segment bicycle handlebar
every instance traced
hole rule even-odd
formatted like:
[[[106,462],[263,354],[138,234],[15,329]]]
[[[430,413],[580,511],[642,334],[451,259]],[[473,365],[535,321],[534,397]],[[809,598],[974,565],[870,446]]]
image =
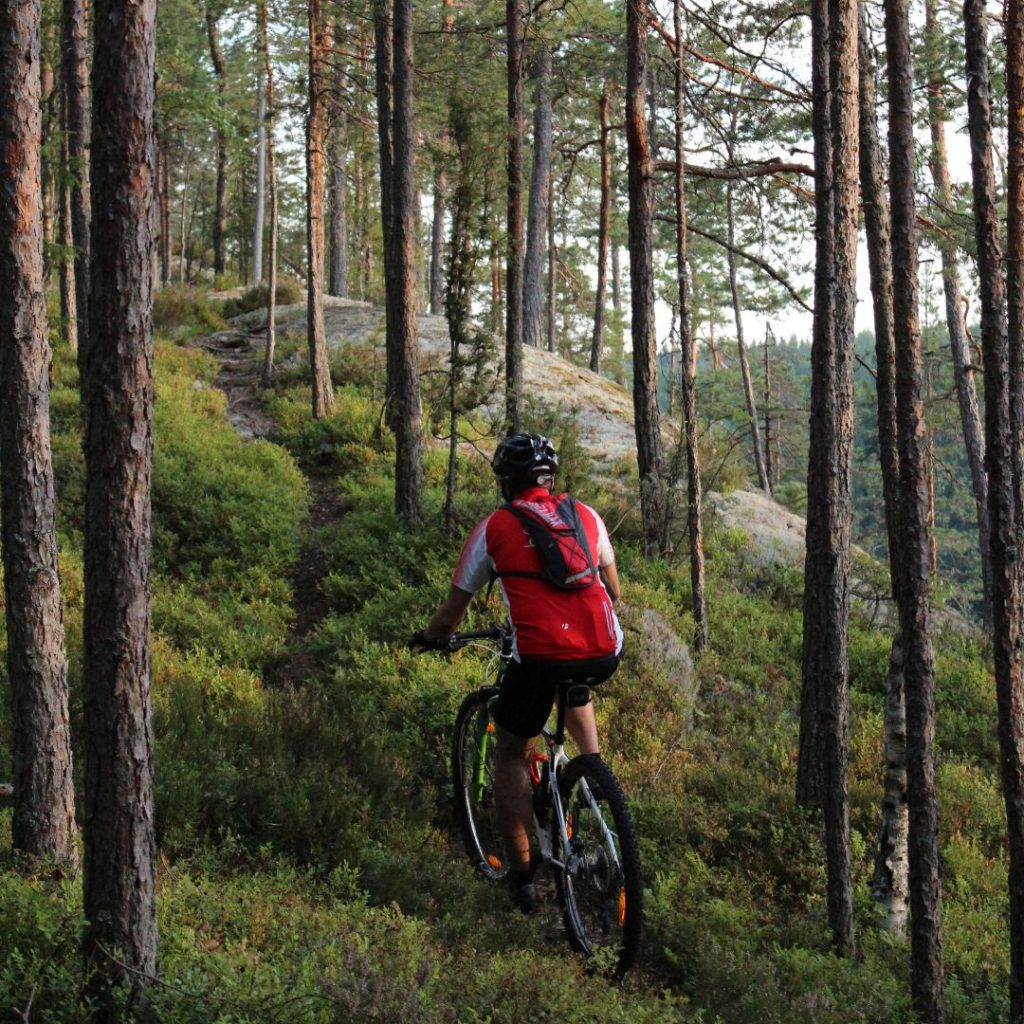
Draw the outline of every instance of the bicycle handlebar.
[[[500,626],[494,626],[487,629],[453,633],[448,639],[445,649],[454,652],[477,640],[486,640],[498,642],[504,645],[505,642],[510,635],[510,631],[506,627]]]

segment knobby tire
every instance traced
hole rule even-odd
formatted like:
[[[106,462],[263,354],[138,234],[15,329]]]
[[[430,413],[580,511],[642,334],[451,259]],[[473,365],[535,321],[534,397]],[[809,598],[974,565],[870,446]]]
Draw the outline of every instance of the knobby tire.
[[[456,717],[451,758],[454,808],[468,857],[480,873],[489,880],[496,881],[507,875],[507,867],[501,859],[503,847],[494,811],[493,777],[496,749],[490,703],[499,690],[495,687],[487,687],[469,694],[464,700]]]
[[[560,775],[559,788],[565,813],[573,828],[568,858],[562,849],[558,858],[566,867],[555,870],[557,888],[569,940],[572,948],[594,962],[595,967],[621,976],[632,966],[636,958],[642,924],[642,880],[634,827],[624,796],[610,768],[596,755],[581,755],[572,759]],[[596,802],[617,850],[619,865],[615,865],[607,850],[608,837],[604,834],[590,801],[586,797],[581,782],[597,797]],[[561,847],[557,817],[552,810],[552,833]]]

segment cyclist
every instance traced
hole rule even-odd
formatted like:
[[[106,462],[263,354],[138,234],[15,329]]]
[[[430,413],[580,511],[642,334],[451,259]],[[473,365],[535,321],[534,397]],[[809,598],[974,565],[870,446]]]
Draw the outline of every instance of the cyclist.
[[[424,628],[412,638],[417,650],[443,644],[459,624],[473,596],[496,576],[500,582],[514,633],[513,652],[494,711],[497,741],[494,790],[496,814],[509,860],[509,878],[514,904],[528,914],[537,903],[529,836],[533,813],[528,768],[535,741],[552,710],[558,683],[568,678],[601,682],[610,677],[618,667],[623,635],[612,605],[620,598],[620,586],[608,532],[598,512],[577,501],[578,517],[600,577],[591,586],[564,590],[545,578],[534,541],[518,516],[503,505],[476,525],[465,542],[448,594]],[[498,444],[492,465],[506,502],[526,503],[541,514],[553,511],[566,496],[551,494],[559,459],[549,440],[539,434],[514,433]],[[598,736],[592,705],[567,709],[566,725],[581,753],[599,754]]]

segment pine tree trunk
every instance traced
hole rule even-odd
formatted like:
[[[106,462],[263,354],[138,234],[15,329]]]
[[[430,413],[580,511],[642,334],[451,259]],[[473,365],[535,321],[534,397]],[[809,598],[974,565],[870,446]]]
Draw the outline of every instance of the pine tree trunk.
[[[647,32],[650,15],[647,0],[627,0],[626,37],[627,61],[626,110],[625,116],[628,153],[629,207],[629,229],[634,415],[641,497],[641,510],[644,553],[653,556],[661,537],[663,506],[661,475],[661,444],[658,407],[653,266],[653,205],[652,166],[645,107],[648,55]]]
[[[834,251],[833,173],[829,55],[829,11],[827,0],[816,0],[812,5],[812,123],[815,175],[815,235],[814,318],[811,357],[812,372],[806,540],[803,658],[796,801],[807,808],[820,806],[823,798],[822,769],[824,760],[823,693],[829,674],[844,671],[848,600],[844,539],[839,531],[844,518],[843,467],[837,460],[845,426],[840,409],[839,355],[835,350],[833,297]],[[837,493],[828,494],[830,481]]]
[[[226,210],[227,166],[227,138],[223,120],[226,116],[227,83],[226,72],[220,47],[218,20],[208,5],[205,14],[209,48],[217,83],[218,101],[222,121],[216,131],[216,176],[215,205],[213,225],[214,275],[219,276],[225,272],[225,257],[224,253],[227,217]]]
[[[859,142],[857,0],[829,0],[829,63],[833,228],[832,368],[834,373],[834,410],[838,419],[826,433],[839,473],[834,473],[820,494],[829,506],[825,516],[836,559],[808,555],[808,591],[813,592],[826,581],[831,613],[837,615],[826,627],[828,638],[825,643],[837,655],[837,665],[817,661],[824,727],[822,792],[828,871],[828,911],[834,946],[841,953],[851,952],[854,942],[848,785],[849,706],[847,641],[849,606],[849,574],[852,501],[853,375],[856,302],[856,264],[860,203],[858,175]],[[805,631],[805,649],[818,643],[814,633]],[[805,665],[813,665],[818,652],[805,657]]]
[[[396,441],[395,509],[408,522],[417,522],[421,517],[422,466],[421,461],[421,411],[418,364],[416,256],[418,198],[416,193],[414,168],[415,122],[413,88],[415,69],[414,65],[412,0],[393,0],[393,129],[392,238],[394,274],[388,284],[386,307],[388,343],[397,347],[389,362],[396,369],[392,392]]]
[[[159,212],[160,230],[159,234],[160,266],[160,282],[163,287],[169,285],[171,280],[172,241],[171,214],[171,186],[169,141],[165,140],[162,148],[158,135],[157,144],[158,161],[160,169]]]
[[[1021,577],[1008,573],[1010,550],[1022,551],[1024,467],[1020,464],[1024,431],[1024,368],[1021,363],[1024,346],[1024,3],[1020,0],[1008,0],[1006,7],[1006,75],[1008,99],[1007,293],[1009,357],[993,357],[986,351],[986,394],[999,385],[988,377],[988,364],[994,362],[993,376],[1006,380],[1004,366],[1009,372],[1009,395],[998,399],[999,422],[992,420],[993,433],[1000,437],[999,448],[989,459],[990,466],[997,459],[1010,466],[1014,507],[1014,538],[1005,536],[1006,513],[1000,516],[1001,531],[993,530],[993,569],[998,562],[1000,604],[1004,607],[994,632],[1003,771],[1003,786],[1007,808],[1010,861],[1010,952],[1011,1024],[1024,1024],[1024,671],[1021,664],[1020,622],[1024,603],[1021,593]],[[998,473],[999,504],[1006,503],[1005,468]],[[1005,435],[1006,404],[1010,404],[1010,436]],[[996,490],[996,476],[992,476],[992,491]],[[996,506],[990,491],[990,508]],[[992,512],[993,528],[997,518]]]
[[[455,529],[455,500],[457,476],[458,432],[458,388],[461,378],[460,351],[468,341],[469,325],[471,315],[475,254],[472,237],[473,195],[471,173],[467,151],[470,142],[464,121],[455,127],[454,140],[459,157],[458,178],[454,192],[451,219],[450,269],[445,296],[445,313],[450,338],[449,385],[449,446],[444,517],[446,530],[451,534]]]
[[[961,291],[956,241],[940,235],[938,242],[941,257],[946,317],[962,430],[975,500],[981,561],[985,620],[991,620],[991,578],[987,475],[985,470],[983,429],[964,317],[965,301]],[[931,68],[927,85],[928,111],[931,139],[929,166],[935,189],[935,200],[940,209],[951,209],[953,202],[947,159],[944,120],[943,78],[938,68]],[[937,0],[926,0],[926,18],[925,29],[926,47],[932,57],[943,43],[938,23]]]
[[[542,43],[534,61],[533,76],[536,81],[534,96],[533,157],[530,183],[526,246],[523,277],[523,344],[537,348],[541,347],[544,298],[544,286],[545,243],[552,214],[548,201],[549,182],[551,169],[552,127],[553,116],[551,90],[552,56],[549,48]]]
[[[88,330],[89,263],[90,245],[90,145],[91,123],[88,59],[89,38],[86,0],[61,0],[62,74],[69,161],[76,171],[71,179],[71,231],[75,252],[74,257],[75,301],[77,324],[76,338],[80,350],[86,346]]]
[[[319,0],[310,0],[308,15],[309,39],[309,104],[306,145],[307,187],[307,325],[312,397],[312,412],[315,419],[325,418],[333,411],[334,399],[329,367],[323,311],[325,227],[324,216],[325,166],[325,108],[326,94],[325,55],[330,48]]]
[[[434,187],[431,234],[431,253],[429,283],[430,292],[429,301],[429,310],[432,315],[443,314],[444,298],[444,275],[443,271],[444,231],[447,183],[445,171],[439,162],[434,181]]]
[[[269,255],[267,273],[268,296],[267,317],[267,332],[262,375],[262,385],[267,388],[272,385],[276,335],[277,240],[278,230],[278,208],[275,142],[274,138],[275,124],[274,74],[270,56],[269,42],[267,0],[261,0],[258,12],[258,41],[262,56],[266,87],[266,126],[267,170],[270,206],[269,241]]]
[[[52,265],[50,255],[55,238],[55,228],[58,218],[56,195],[57,174],[54,167],[51,140],[55,133],[59,134],[60,124],[55,114],[54,106],[58,94],[53,66],[50,62],[52,24],[46,18],[41,28],[40,73],[41,86],[40,103],[42,116],[40,124],[41,134],[41,178],[44,255],[43,271],[47,290],[51,282]]]
[[[619,247],[617,244],[611,246],[612,288],[612,304],[613,308],[617,313],[621,308],[621,277]]]
[[[50,351],[43,280],[39,79],[41,6],[38,0],[8,0],[0,10],[0,176],[7,186],[5,201],[0,203],[0,379],[0,487],[8,675],[10,679],[14,799],[13,848],[51,861],[73,873],[78,865],[68,703],[68,684],[58,569],[54,490],[49,423],[49,383]]]
[[[677,43],[674,65],[675,151],[676,249],[679,302],[679,333],[681,352],[680,390],[687,457],[687,521],[690,551],[690,568],[693,614],[695,626],[694,645],[698,652],[705,649],[709,641],[708,617],[705,594],[705,576],[701,503],[702,499],[698,438],[693,351],[695,347],[691,318],[687,255],[687,223],[685,178],[684,91],[685,83],[682,9],[680,0],[673,0],[674,26]]]
[[[547,203],[549,212],[547,228],[547,260],[548,264],[547,283],[547,319],[546,330],[548,351],[552,353],[556,352],[556,324],[558,249],[555,238],[554,189],[554,171],[550,168],[547,186]],[[564,340],[564,347],[568,348],[568,335]]]
[[[751,375],[746,350],[742,320],[742,312],[735,253],[735,224],[732,186],[730,182],[727,186],[727,214],[729,247],[727,253],[738,352],[744,389],[745,401],[750,424],[754,458],[760,488],[769,495],[773,492],[768,475],[761,440]]]
[[[153,736],[150,691],[150,583],[153,378],[152,299],[153,118],[156,2],[144,0],[134,4],[96,0],[93,98],[103,117],[96,120],[92,140],[92,184],[93,234],[104,241],[92,253],[89,345],[84,349],[83,374],[86,454],[84,652],[85,813],[84,910],[87,921],[86,949],[108,975],[139,990],[155,972],[157,941],[154,865],[155,844],[152,769]],[[115,950],[123,968],[109,959]]]
[[[349,158],[348,149],[347,114],[340,105],[335,114],[335,123],[331,132],[331,219],[329,257],[329,294],[338,297],[349,297],[349,239],[347,207],[348,199],[348,184],[347,163]],[[342,68],[338,73],[338,91],[343,97],[347,89],[347,76]]]
[[[253,282],[256,286],[264,280],[263,267],[263,245],[266,198],[265,194],[266,190],[267,116],[266,112],[267,106],[266,91],[263,68],[259,68],[257,74],[257,160],[254,225],[253,230]]]
[[[894,333],[896,340],[896,395],[900,483],[899,498],[899,581],[897,590],[902,636],[907,733],[909,828],[908,846],[911,917],[912,991],[915,1010],[923,1021],[935,1024],[943,1019],[943,974],[934,754],[934,669],[929,627],[929,564],[928,513],[918,298],[913,119],[912,68],[908,0],[891,0],[885,11],[889,96],[889,176],[891,193]]]
[[[524,134],[523,91],[523,0],[506,0],[508,138],[507,143],[507,232],[506,303],[506,434],[520,431],[523,405],[523,282],[524,260],[523,217],[523,156]]]
[[[1021,183],[1024,158],[1021,112],[1024,101],[1022,15],[1019,0],[1007,3],[1007,62],[1009,161],[1007,296],[1002,279],[1003,262],[993,162],[992,115],[984,0],[965,0],[964,9],[968,103],[985,387],[986,459],[989,476],[989,504],[993,582],[993,641],[1003,790],[1007,816],[1009,862],[1010,984],[1010,1022],[1024,1022],[1024,670],[1021,628],[1024,606],[1019,558],[1024,531],[1020,494],[1024,476],[1021,464],[1022,419],[1021,400],[1024,378],[1022,344],[1022,215],[1024,211]]]
[[[895,380],[895,339],[893,325],[893,276],[889,204],[885,189],[885,161],[877,130],[876,67],[865,5],[861,4],[859,17],[860,103],[860,174],[872,296],[876,347],[876,380],[878,436],[892,594],[895,600],[899,577],[899,540],[898,517],[899,463],[897,443]],[[899,633],[893,639],[887,680],[884,725],[886,767],[879,842],[872,885],[873,897],[884,908],[888,930],[904,932],[909,911],[907,778],[906,759],[906,719],[903,684],[903,654]]]
[[[375,57],[375,74],[380,173],[381,209],[385,295],[393,288],[392,282],[395,272],[395,260],[393,236],[393,205],[392,193],[394,185],[393,96],[394,55],[393,50],[393,0],[375,0],[374,13]],[[385,346],[386,364],[385,387],[385,420],[390,429],[395,430],[393,387],[398,372],[392,361],[400,346],[394,343],[388,333]],[[387,333],[394,329],[394,318],[387,321]]]
[[[66,174],[62,174],[61,182],[59,186],[60,205],[59,212],[59,240],[63,250],[60,262],[60,295],[62,330],[63,337],[71,352],[77,352],[78,345],[77,326],[76,288],[73,256],[69,255],[73,244],[71,202],[71,189]],[[61,132],[61,169],[69,167],[68,135],[66,131]]]
[[[772,420],[773,399],[772,386],[770,344],[772,340],[772,335],[770,324],[766,321],[766,331],[764,345],[764,418],[765,440],[765,458],[770,478],[776,486],[779,480],[774,469],[778,462]]]
[[[600,201],[597,275],[594,322],[590,358],[590,370],[600,374],[604,331],[611,204],[611,165],[609,139],[610,131],[610,103],[606,82],[599,101],[601,137],[600,178]]]

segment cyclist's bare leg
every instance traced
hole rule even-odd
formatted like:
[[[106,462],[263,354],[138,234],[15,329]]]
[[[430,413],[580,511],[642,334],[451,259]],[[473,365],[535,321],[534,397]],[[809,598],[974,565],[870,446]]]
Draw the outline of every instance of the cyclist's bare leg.
[[[595,716],[592,702],[584,706],[566,708],[566,727],[576,744],[579,754],[599,754],[599,742]]]
[[[522,872],[529,869],[531,857],[529,832],[533,813],[528,768],[528,758],[535,745],[535,739],[525,740],[512,734],[497,726],[497,745],[494,784],[495,809],[512,871]]]

